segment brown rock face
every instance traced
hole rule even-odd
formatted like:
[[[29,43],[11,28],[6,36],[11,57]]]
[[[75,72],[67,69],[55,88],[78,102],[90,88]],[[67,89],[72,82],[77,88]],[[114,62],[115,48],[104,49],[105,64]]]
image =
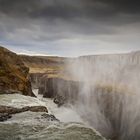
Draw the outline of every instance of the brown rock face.
[[[0,106],[0,112],[1,114],[6,113],[11,115],[12,114],[20,113],[28,111],[35,112],[47,112],[48,114],[48,111],[46,107],[42,106],[28,106],[21,108],[16,108],[8,106]]]
[[[38,112],[47,112],[48,114],[48,111],[46,107],[42,106],[32,106],[30,107],[29,106],[22,108],[23,112],[25,109],[25,111]]]
[[[28,78],[28,74],[29,70],[22,62],[19,56],[18,56],[14,53],[2,47],[0,47],[0,94],[9,93],[20,93],[24,95],[34,96],[34,95],[31,89],[31,84]]]

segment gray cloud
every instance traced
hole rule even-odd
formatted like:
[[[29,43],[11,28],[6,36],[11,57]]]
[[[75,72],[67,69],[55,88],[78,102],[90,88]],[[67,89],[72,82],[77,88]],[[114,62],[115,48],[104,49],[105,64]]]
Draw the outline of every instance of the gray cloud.
[[[20,52],[20,50],[27,50],[31,49],[41,53],[45,51],[49,54],[49,52],[54,54],[65,55],[68,51],[72,53],[68,55],[72,55],[75,50],[77,50],[77,55],[80,55],[80,53],[91,53],[98,52],[123,51],[127,50],[140,49],[140,45],[138,37],[140,34],[140,11],[139,4],[140,6],[140,1],[136,0],[96,0],[0,0],[0,43]],[[129,46],[133,44],[133,47]]]
[[[106,17],[110,16],[114,16],[114,15],[119,13],[134,14],[139,14],[140,12],[140,7],[139,9],[140,1],[138,0],[115,0],[117,1],[111,0],[71,0],[73,1],[65,0],[38,0],[30,0],[26,1],[20,0],[0,0],[0,11],[7,14],[15,16],[20,16],[39,17],[50,17],[55,18],[53,17],[64,18],[70,18],[80,16],[80,17],[84,16],[88,17],[97,16],[103,17],[106,16]]]

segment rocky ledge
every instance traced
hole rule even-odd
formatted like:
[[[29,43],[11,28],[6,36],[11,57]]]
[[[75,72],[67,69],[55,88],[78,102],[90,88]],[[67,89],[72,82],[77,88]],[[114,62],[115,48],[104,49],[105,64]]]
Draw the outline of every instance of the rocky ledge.
[[[28,111],[35,112],[44,112],[48,113],[48,111],[46,107],[42,106],[28,106],[21,108],[16,108],[8,106],[0,106],[0,122],[5,121],[8,119],[10,119],[14,113],[15,114],[20,113]],[[44,114],[43,118],[45,116]]]
[[[0,94],[8,94],[19,93],[25,95],[34,96],[33,91],[32,93],[31,85],[30,81],[28,77],[29,72],[29,68],[26,67],[22,61],[19,56],[3,47],[0,47]]]

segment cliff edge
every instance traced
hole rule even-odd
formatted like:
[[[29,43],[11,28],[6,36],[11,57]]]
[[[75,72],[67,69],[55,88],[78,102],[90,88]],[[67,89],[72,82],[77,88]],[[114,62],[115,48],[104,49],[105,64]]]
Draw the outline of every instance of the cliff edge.
[[[0,94],[5,94],[5,93],[9,94],[16,93],[20,93],[24,95],[33,96],[34,96],[33,91],[32,93],[31,84],[29,78],[28,79],[29,68],[26,67],[22,61],[19,56],[5,48],[0,46]]]

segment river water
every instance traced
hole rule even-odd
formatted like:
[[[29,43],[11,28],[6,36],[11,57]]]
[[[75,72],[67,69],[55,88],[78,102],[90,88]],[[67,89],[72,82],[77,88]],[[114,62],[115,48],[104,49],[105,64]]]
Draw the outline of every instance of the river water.
[[[60,122],[54,121],[49,121],[44,118],[40,116],[44,113],[38,113],[30,112],[30,111],[14,115],[13,116],[12,118],[7,121],[3,122],[0,123],[0,140],[105,140],[101,135],[92,128],[89,127],[80,117],[76,112],[72,106],[66,107],[60,107],[58,108],[56,104],[54,104],[52,100],[43,98],[42,96],[37,94],[37,90],[34,90],[34,92],[37,96],[37,98],[24,96],[22,95],[17,94],[9,95],[0,95],[0,105],[4,105],[16,107],[21,108],[19,107],[30,106],[35,106],[42,105],[47,107],[49,111],[50,114],[54,114],[56,118],[60,120]]]

